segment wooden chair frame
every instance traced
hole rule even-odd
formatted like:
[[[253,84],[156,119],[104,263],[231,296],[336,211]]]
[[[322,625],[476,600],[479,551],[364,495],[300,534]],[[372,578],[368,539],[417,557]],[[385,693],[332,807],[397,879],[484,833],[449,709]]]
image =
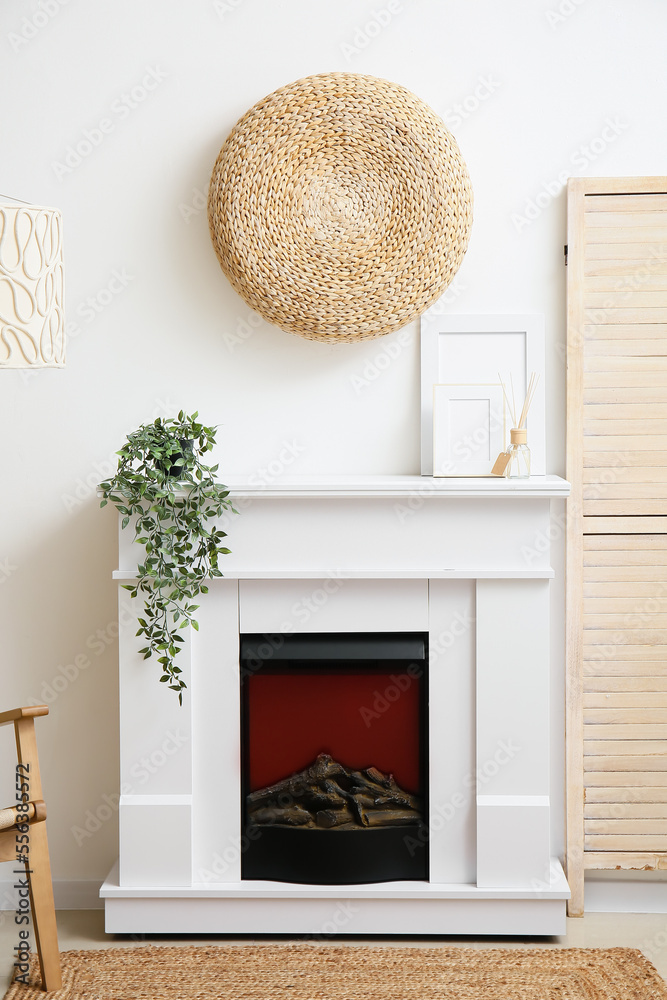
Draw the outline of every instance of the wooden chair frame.
[[[51,873],[46,828],[46,809],[44,805],[34,723],[34,717],[48,715],[48,706],[34,706],[0,713],[0,726],[13,723],[15,732],[18,764],[23,766],[21,773],[28,774],[30,807],[27,814],[29,829],[29,860],[25,867],[29,883],[29,892],[36,946],[39,958],[43,990],[52,991],[61,989],[62,981]],[[15,821],[13,826],[0,830],[0,861],[12,861],[17,866],[17,827]],[[14,819],[18,818],[14,807]]]

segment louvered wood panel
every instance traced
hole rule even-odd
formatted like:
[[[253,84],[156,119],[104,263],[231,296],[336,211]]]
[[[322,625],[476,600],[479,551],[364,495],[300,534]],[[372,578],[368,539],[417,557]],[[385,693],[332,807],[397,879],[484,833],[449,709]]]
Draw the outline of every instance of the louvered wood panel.
[[[667,371],[667,358],[660,356],[654,356],[644,357],[640,356],[612,357],[604,354],[600,355],[586,355],[583,364],[585,373],[594,373],[617,372],[631,376],[633,372],[655,373]],[[619,380],[624,384],[626,379]],[[633,383],[628,380],[628,385]]]
[[[586,854],[586,869],[623,869],[630,870],[667,869],[667,859],[664,854],[629,851],[610,851],[598,852],[590,850]]]
[[[615,808],[626,803],[640,810],[662,803],[667,804],[667,788],[658,786],[640,788],[630,785],[626,786],[617,786],[611,789],[602,787],[590,789],[586,797],[586,809],[593,804],[603,804],[610,809]]]
[[[615,596],[598,597],[584,592],[582,614],[585,658],[597,645],[602,655],[595,658],[596,671],[590,674],[591,659],[583,659],[584,784],[585,798],[583,829],[585,865],[587,852],[633,851],[667,853],[667,804],[653,801],[662,791],[667,799],[667,740],[659,737],[661,727],[667,732],[667,536],[659,534],[583,534],[583,579],[593,572],[603,571],[618,579]],[[665,671],[664,675],[636,671],[636,662],[625,659],[627,647],[649,646],[653,658]],[[634,583],[644,590],[627,593],[626,587],[634,585],[618,578],[630,570],[638,578]],[[590,795],[604,790],[604,801],[591,801]],[[613,660],[616,672],[609,673],[606,665]],[[646,799],[639,792],[649,793]]]
[[[571,180],[568,187],[568,408],[567,477],[573,486],[568,506],[567,561],[567,825],[568,875],[572,892],[570,915],[583,914],[583,868],[591,867],[649,867],[667,866],[667,178]]]
[[[583,741],[590,740],[661,740],[667,738],[667,724],[649,724],[644,721],[631,724],[607,723],[583,725]]]
[[[590,740],[585,746],[585,757],[595,758],[601,756],[616,754],[642,756],[646,755],[657,758],[667,754],[667,741],[643,740],[630,741],[614,740]]]
[[[610,676],[598,675],[591,677],[585,676],[583,684],[584,694],[588,692],[635,691],[642,691],[667,692],[667,680],[665,676],[642,675],[636,676],[628,676],[624,674]]]

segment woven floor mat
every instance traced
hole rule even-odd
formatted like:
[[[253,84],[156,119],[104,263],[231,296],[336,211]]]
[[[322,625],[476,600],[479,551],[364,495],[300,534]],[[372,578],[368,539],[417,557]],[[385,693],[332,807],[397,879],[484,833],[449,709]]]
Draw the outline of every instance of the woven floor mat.
[[[498,949],[330,946],[299,944],[189,947],[133,947],[88,951],[63,952],[63,990],[48,994],[49,1000],[217,1000],[390,1000],[667,1000],[667,987],[648,960],[638,950],[621,948],[603,949]],[[32,969],[31,984],[13,983],[4,1000],[41,1000],[45,995],[39,988],[39,971]]]

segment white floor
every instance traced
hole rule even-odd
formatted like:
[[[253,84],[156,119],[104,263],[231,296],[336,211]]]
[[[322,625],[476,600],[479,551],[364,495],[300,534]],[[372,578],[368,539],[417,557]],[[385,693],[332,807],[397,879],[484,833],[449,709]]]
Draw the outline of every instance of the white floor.
[[[458,937],[363,939],[348,937],[329,939],[324,943],[339,944],[408,947],[473,947],[477,948],[628,947],[638,948],[648,957],[667,981],[667,914],[618,914],[592,913],[583,918],[568,920],[566,936],[550,938],[497,938],[469,939]],[[58,912],[60,950],[89,949],[125,946],[130,947],[145,944],[246,944],[256,942],[285,941],[291,938],[257,938],[162,936],[139,937],[106,935],[104,931],[104,915],[102,910],[74,910]],[[13,949],[18,942],[17,930],[10,912],[0,912],[0,989],[6,989],[10,983]]]

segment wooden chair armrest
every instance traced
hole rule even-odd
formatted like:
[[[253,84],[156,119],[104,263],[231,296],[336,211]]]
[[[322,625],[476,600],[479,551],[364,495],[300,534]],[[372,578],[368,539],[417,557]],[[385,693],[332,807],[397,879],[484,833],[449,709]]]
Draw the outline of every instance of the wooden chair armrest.
[[[11,723],[23,718],[28,718],[48,715],[50,709],[45,705],[39,705],[37,706],[23,707],[8,711],[0,714],[0,726]]]

